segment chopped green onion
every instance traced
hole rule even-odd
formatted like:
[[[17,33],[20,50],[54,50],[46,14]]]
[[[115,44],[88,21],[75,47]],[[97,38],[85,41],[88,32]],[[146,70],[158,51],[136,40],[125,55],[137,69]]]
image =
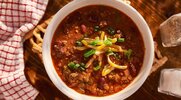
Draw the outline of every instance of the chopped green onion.
[[[75,63],[73,62],[71,62],[67,65],[70,67],[76,66],[75,65]]]
[[[111,27],[110,26],[107,30],[110,35],[114,35],[115,33],[115,29],[114,29]]]
[[[80,63],[80,68],[81,70],[85,70],[85,64],[84,63]]]
[[[75,64],[75,66],[77,69],[80,65],[81,64]]]
[[[86,57],[86,58],[94,54],[95,54],[96,50],[92,49],[93,50],[90,50],[85,53],[84,52],[84,57]]]
[[[116,43],[117,42],[117,38],[112,38],[114,39],[109,38],[107,39],[113,43]]]
[[[112,42],[111,41],[107,39],[108,40],[104,40],[104,44],[108,46],[112,45]]]
[[[97,39],[93,41],[89,44],[95,46],[99,43],[99,40]]]
[[[82,42],[80,41],[76,41],[76,45],[78,46],[82,46]]]
[[[106,52],[107,55],[111,55],[114,54],[112,50],[110,49],[109,48]]]
[[[71,63],[68,63],[68,67],[70,67],[72,69],[77,69],[80,65],[73,62],[69,62]]]
[[[101,67],[98,65],[92,69],[95,71],[98,71]]]
[[[101,29],[100,28],[99,26],[95,26],[94,29],[95,32],[97,32]]]
[[[85,69],[85,64],[84,63],[80,63],[80,64],[74,62],[70,62],[69,64],[68,62],[68,67],[72,69],[78,69],[79,67],[79,69],[84,71]]]
[[[128,59],[130,59],[132,52],[132,51],[133,50],[129,49],[123,53],[125,54],[123,55],[127,56]]]
[[[85,64],[84,63],[80,63],[80,68],[83,72],[85,69]]]
[[[118,37],[117,42],[124,42],[125,40],[125,38],[119,38]]]
[[[84,69],[86,68],[81,66],[80,68],[82,71],[86,70]]]
[[[81,68],[82,67],[85,67],[85,64],[84,63],[80,63]]]

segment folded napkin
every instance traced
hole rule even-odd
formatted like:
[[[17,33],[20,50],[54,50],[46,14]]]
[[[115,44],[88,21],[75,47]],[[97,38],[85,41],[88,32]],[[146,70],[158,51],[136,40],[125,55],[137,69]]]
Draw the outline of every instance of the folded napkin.
[[[22,40],[24,35],[29,31],[34,28],[42,17],[45,11],[48,1],[49,0],[0,0],[0,99],[15,100],[19,100],[35,99],[38,93],[38,91],[31,86],[26,79],[25,75],[24,74],[24,69],[23,50],[23,42]]]

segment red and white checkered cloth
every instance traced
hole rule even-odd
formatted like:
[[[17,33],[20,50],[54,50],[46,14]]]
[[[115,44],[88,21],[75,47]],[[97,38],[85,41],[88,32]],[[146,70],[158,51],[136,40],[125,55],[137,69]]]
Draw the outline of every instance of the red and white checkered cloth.
[[[38,91],[31,86],[26,79],[25,75],[24,74],[24,69],[23,50],[23,43],[22,39],[25,34],[36,26],[42,17],[45,11],[48,1],[49,0],[0,0],[0,99],[15,100],[19,100],[35,99],[38,93]]]

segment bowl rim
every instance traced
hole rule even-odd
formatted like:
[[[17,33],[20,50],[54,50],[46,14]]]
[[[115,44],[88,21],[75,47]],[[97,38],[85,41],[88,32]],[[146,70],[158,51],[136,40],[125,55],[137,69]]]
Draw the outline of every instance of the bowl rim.
[[[154,54],[154,49],[153,40],[150,29],[149,28],[146,22],[140,14],[132,7],[118,0],[100,0],[102,1],[94,0],[75,0],[66,5],[55,14],[57,15],[55,15],[50,23],[47,28],[46,33],[43,40],[43,49],[42,53],[43,61],[46,71],[51,80],[59,90],[71,98],[76,99],[82,100],[85,99],[100,99],[104,100],[115,99],[124,99],[131,95],[137,90],[139,89],[144,82],[148,76],[153,62]],[[124,89],[118,92],[111,95],[98,97],[81,94],[70,88],[64,83],[58,75],[56,71],[52,62],[51,54],[51,44],[53,35],[57,28],[60,23],[64,18],[72,12],[79,8],[81,8],[89,5],[90,2],[90,5],[104,5],[112,7],[117,9],[125,14],[131,18],[138,28],[142,36],[144,44],[145,47],[146,45],[145,50],[144,59],[142,67],[139,73],[133,81]],[[122,7],[122,9],[121,10],[115,7],[112,6],[115,4],[116,4]],[[140,29],[141,28],[143,28],[147,36],[145,37]],[[128,15],[129,14],[130,14],[130,13],[136,17],[134,19],[133,17]],[[127,10],[130,12],[129,13],[125,11],[122,10]],[[131,87],[128,90],[128,86],[133,86]],[[80,4],[84,3],[86,5],[80,5]],[[139,23],[134,22],[136,21],[137,19]],[[68,14],[64,14],[62,15],[63,12]],[[73,7],[75,9],[69,9]],[[74,7],[76,6],[74,5],[79,5],[79,6]],[[146,57],[148,59],[145,61]],[[146,65],[146,68],[142,68],[145,67]],[[142,76],[142,77],[139,76],[143,75]],[[107,3],[109,2],[110,4]],[[150,51],[147,50],[149,49]],[[106,1],[106,5],[105,3]],[[148,45],[149,43],[149,47]]]

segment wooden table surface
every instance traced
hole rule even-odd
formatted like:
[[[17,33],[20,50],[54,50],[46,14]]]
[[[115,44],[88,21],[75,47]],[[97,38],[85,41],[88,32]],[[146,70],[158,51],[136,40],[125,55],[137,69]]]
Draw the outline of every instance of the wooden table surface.
[[[181,46],[179,46],[171,48],[166,48],[162,47],[160,37],[159,31],[158,29],[160,24],[172,15],[181,12],[181,0],[130,0],[131,2],[131,6],[132,6],[140,12],[147,22],[151,30],[154,37],[154,40],[158,42],[159,48],[164,56],[167,56],[169,60],[168,59],[167,63],[160,68],[155,72],[150,75],[140,89],[127,99],[128,100],[179,100],[181,99],[171,96],[160,93],[157,91],[159,80],[160,72],[162,69],[169,68],[181,68]],[[32,47],[29,42],[28,40],[24,43],[25,57],[25,64],[26,66],[25,71],[27,78],[32,85],[40,92],[36,99],[39,100],[68,100],[70,99],[63,94],[52,84],[47,75],[41,60],[37,54],[33,53],[31,49]],[[47,19],[51,16],[55,14],[58,10],[70,1],[71,0],[49,0],[49,2],[45,15],[42,20],[41,22],[42,22]]]

